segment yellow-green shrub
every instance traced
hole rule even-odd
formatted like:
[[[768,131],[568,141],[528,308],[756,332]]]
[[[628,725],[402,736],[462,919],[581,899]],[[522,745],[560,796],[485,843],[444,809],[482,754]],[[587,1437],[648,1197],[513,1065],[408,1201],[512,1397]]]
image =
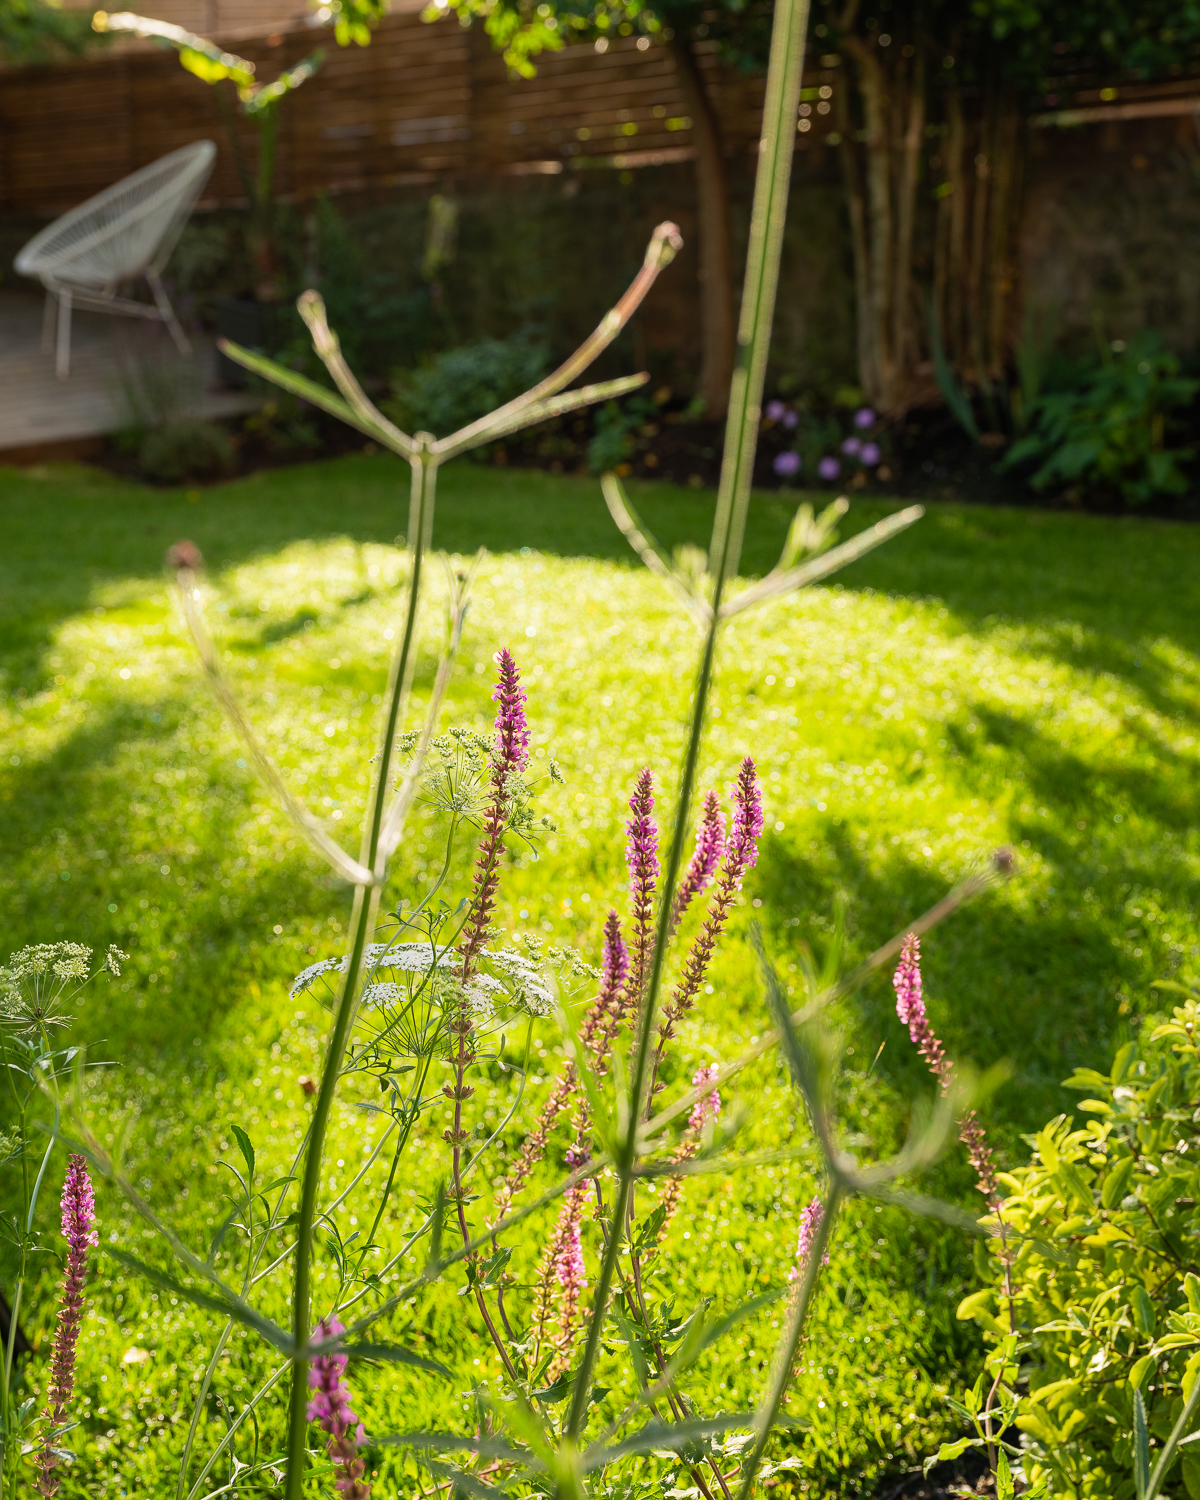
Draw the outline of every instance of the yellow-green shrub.
[[[1029,1140],[1034,1156],[1028,1165],[1002,1177],[1006,1192],[1002,1216],[1012,1260],[1013,1309],[1025,1356],[1028,1381],[1015,1423],[1024,1434],[1026,1478],[1047,1477],[1056,1500],[1117,1500],[1134,1496],[1134,1399],[1140,1390],[1147,1411],[1151,1465],[1175,1425],[1200,1370],[1200,999],[1190,995],[1171,1020],[1152,1030],[1148,1042],[1130,1042],[1117,1052],[1110,1074],[1081,1069],[1066,1083],[1088,1094],[1078,1106],[1092,1121],[1078,1130],[1062,1115]],[[995,1338],[1008,1331],[1009,1318],[999,1238],[984,1256],[990,1290],[965,1299],[958,1315],[978,1321]],[[1200,1444],[1182,1444],[1161,1493],[1200,1497]]]

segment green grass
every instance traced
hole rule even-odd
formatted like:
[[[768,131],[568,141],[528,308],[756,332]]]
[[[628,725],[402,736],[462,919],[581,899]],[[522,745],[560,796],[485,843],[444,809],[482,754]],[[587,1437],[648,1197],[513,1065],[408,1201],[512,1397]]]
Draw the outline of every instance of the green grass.
[[[766,1025],[744,934],[753,915],[785,972],[797,941],[824,942],[838,894],[848,901],[848,952],[859,957],[926,906],[986,850],[1009,841],[1020,855],[1015,878],[926,941],[929,1011],[952,1053],[983,1065],[1008,1058],[1014,1075],[987,1111],[1004,1155],[1022,1151],[1018,1135],[1071,1103],[1058,1084],[1076,1064],[1097,1065],[1155,1001],[1152,979],[1197,971],[1200,530],[1166,523],[941,506],[909,533],[823,587],[736,621],[724,640],[702,784],[724,785],[747,752],[764,774],[768,834],[701,1016],[681,1033],[673,1083],[707,1059],[729,1057]],[[209,613],[256,725],[310,803],[352,829],[361,810],[397,607],[407,476],[391,459],[361,456],[257,476],[199,493],[149,491],[82,468],[0,473],[2,707],[0,905],[7,946],[66,937],[130,951],[126,975],[89,1001],[79,1030],[119,1063],[92,1102],[104,1133],[128,1126],[130,1161],[198,1243],[215,1216],[231,1122],[246,1126],[272,1170],[291,1150],[305,1103],[296,1080],[317,1067],[320,1012],[288,1001],[286,983],[304,964],[338,949],[349,899],[308,856],[250,776],[180,634],[159,566],[164,545],[188,534],[208,559]],[[537,863],[515,861],[502,886],[501,925],[532,927],[594,952],[608,902],[621,904],[624,802],[637,769],[649,763],[670,800],[696,636],[652,578],[630,565],[593,483],[459,464],[443,475],[436,545],[458,552],[488,546],[451,695],[451,721],[487,725],[492,652],[509,644],[525,670],[537,746],[559,757],[568,781],[542,798],[558,826]],[[810,1422],[801,1490],[853,1495],[917,1460],[954,1424],[939,1397],[974,1348],[952,1313],[970,1266],[957,1236],[860,1206],[840,1236],[790,1409]],[[83,1456],[64,1494],[167,1496],[209,1320],[121,1275],[110,1261],[101,1271],[82,1346]],[[671,1234],[671,1290],[680,1308],[783,1280],[812,1178],[811,1163],[696,1184]],[[886,975],[842,1006],[847,1117],[873,1150],[892,1149],[927,1078],[895,1019]],[[365,1418],[371,1432],[459,1421],[479,1348],[452,1286],[414,1307],[394,1331],[418,1330],[459,1376],[449,1388],[363,1372]],[[751,1400],[771,1329],[754,1325],[700,1373],[695,1394],[706,1411]],[[711,495],[648,485],[636,497],[664,543],[707,540]],[[746,1081],[750,1145],[794,1138],[795,1107],[773,1064]],[[761,495],[753,508],[743,571],[760,574],[774,561],[789,515],[777,497]],[[249,1340],[221,1367],[221,1395],[236,1405],[268,1362]],[[434,1180],[442,1121],[435,1111],[401,1196],[405,1207]],[[399,863],[391,895],[416,888],[434,847],[421,825]],[[155,1253],[117,1202],[101,1194],[104,1240]],[[349,1164],[363,1148],[362,1118],[342,1110],[331,1158]],[[927,1181],[971,1201],[957,1151]],[[417,685],[427,691],[439,621],[432,599]],[[481,1112],[498,1108],[509,1084],[493,1080],[477,1096]],[[853,508],[851,530],[890,509],[872,501]],[[48,1279],[31,1328],[45,1333]],[[152,1350],[146,1363],[120,1363],[131,1346]]]

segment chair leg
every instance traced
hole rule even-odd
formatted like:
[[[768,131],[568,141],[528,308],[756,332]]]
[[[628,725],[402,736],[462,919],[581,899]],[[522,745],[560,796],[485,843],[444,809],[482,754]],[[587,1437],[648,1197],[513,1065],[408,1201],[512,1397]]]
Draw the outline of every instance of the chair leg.
[[[44,308],[42,331],[41,352],[45,355],[51,354],[54,349],[56,318],[58,304],[56,295],[53,291],[47,290]]]
[[[64,380],[69,376],[72,300],[70,291],[63,291],[58,294],[57,344],[56,373],[58,379]]]
[[[180,353],[185,355],[191,353],[191,345],[178,321],[171,303],[156,272],[147,271],[146,276],[161,316],[166,324]]]

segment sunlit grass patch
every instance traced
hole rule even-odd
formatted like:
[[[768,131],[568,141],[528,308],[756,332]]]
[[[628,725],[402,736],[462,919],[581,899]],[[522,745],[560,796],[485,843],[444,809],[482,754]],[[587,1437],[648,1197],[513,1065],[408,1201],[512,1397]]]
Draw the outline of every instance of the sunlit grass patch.
[[[982,1064],[1009,1057],[1015,1078],[989,1110],[1004,1147],[1070,1101],[1057,1086],[1076,1064],[1092,1065],[1152,1002],[1149,981],[1197,968],[1200,533],[1181,526],[1020,512],[941,510],[841,580],[735,622],[724,642],[702,783],[723,789],[747,752],[760,763],[767,825],[762,854],[699,1016],[683,1028],[671,1085],[698,1063],[732,1055],[767,1025],[744,932],[756,917],[785,976],[793,976],[795,942],[828,937],[836,895],[848,898],[850,955],[868,952],[992,846],[1011,841],[1020,856],[1017,877],[926,942],[929,1009],[952,1051]],[[299,1079],[318,1068],[321,1014],[311,999],[288,1001],[286,981],[314,957],[336,953],[349,907],[346,892],[316,868],[254,780],[184,641],[158,565],[165,544],[187,533],[207,554],[207,615],[256,727],[304,798],[355,846],[402,584],[405,473],[387,459],[352,458],[206,490],[198,504],[82,471],[0,475],[3,557],[0,910],[10,946],[62,937],[121,945],[133,958],[119,984],[90,1001],[81,1031],[121,1065],[96,1094],[97,1118],[130,1121],[130,1154],[151,1193],[202,1244],[224,1213],[218,1156],[234,1122],[251,1132],[268,1171],[287,1166],[306,1106]],[[495,649],[507,644],[525,673],[536,760],[556,755],[568,779],[541,799],[558,831],[505,872],[499,920],[595,951],[608,904],[623,906],[624,807],[636,771],[650,764],[670,804],[696,636],[654,580],[626,563],[592,484],[462,465],[444,475],[438,541],[462,553],[488,543],[451,692],[451,721],[486,728]],[[849,1492],[920,1457],[954,1422],[937,1397],[972,1336],[952,1316],[968,1265],[958,1237],[867,1206],[848,1213],[824,1293],[826,1340],[807,1349],[790,1410],[812,1422],[805,1482],[817,1493]],[[104,1457],[98,1491],[77,1472],[75,1493],[173,1495],[180,1414],[210,1333],[208,1319],[108,1267],[97,1289],[82,1353],[88,1454]],[[782,1281],[812,1177],[805,1163],[696,1184],[670,1234],[679,1308]],[[904,1132],[910,1096],[927,1087],[881,980],[843,1006],[846,1112],[868,1149],[886,1150]],[[451,1285],[413,1303],[401,1324],[457,1372],[444,1389],[389,1372],[363,1377],[369,1431],[454,1419],[483,1351],[463,1336],[463,1303]],[[753,1326],[707,1367],[696,1396],[715,1410],[751,1399],[764,1330]],[[771,1064],[739,1086],[751,1145],[794,1139],[794,1103]],[[638,497],[665,542],[704,539],[711,497],[661,486]],[[433,1112],[387,1238],[396,1249],[420,1196],[435,1184],[443,1119]],[[349,1096],[340,1109],[329,1169],[338,1183],[378,1138]],[[760,497],[752,514],[747,570],[771,564],[788,516],[778,497]],[[239,1339],[220,1373],[221,1400],[239,1405],[268,1366],[260,1347]],[[419,887],[438,845],[419,815],[402,850],[390,898]],[[103,1236],[150,1255],[142,1230],[101,1194]],[[561,1058],[549,1027],[534,1037],[535,1097]],[[427,695],[440,617],[431,597],[415,692]],[[496,1071],[479,1093],[480,1114],[497,1118],[512,1084]],[[954,1155],[935,1177],[943,1192],[966,1191]],[[851,511],[855,526],[878,518],[875,503]],[[226,1419],[216,1403],[205,1417],[214,1435]]]

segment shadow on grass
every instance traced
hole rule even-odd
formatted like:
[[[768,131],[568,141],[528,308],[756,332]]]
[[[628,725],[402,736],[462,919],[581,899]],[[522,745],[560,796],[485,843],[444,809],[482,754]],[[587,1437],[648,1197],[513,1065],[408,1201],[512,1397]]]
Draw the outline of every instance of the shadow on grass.
[[[256,792],[249,774],[232,764],[235,749],[217,759],[192,756],[176,771],[174,795],[160,802],[156,820],[138,818],[141,788],[128,782],[130,740],[141,740],[155,781],[171,774],[160,747],[197,728],[190,703],[165,698],[136,712],[119,702],[97,711],[43,760],[10,770],[11,795],[0,833],[7,940],[15,947],[26,941],[82,940],[99,951],[114,942],[132,955],[120,980],[98,980],[83,1003],[89,1037],[120,1036],[123,1062],[138,1062],[152,1053],[166,1066],[181,1056],[222,1069],[230,1056],[225,1020],[268,985],[288,980],[310,960],[309,938],[294,938],[348,912],[350,898],[341,884],[314,867],[285,827],[262,847],[246,837]],[[255,862],[252,882],[244,871],[246,848]]]
[[[1127,872],[1065,871],[1061,878],[1099,880],[1099,903],[1080,911],[1058,901],[1053,908],[1024,899],[1020,864],[1010,885],[987,892],[940,924],[923,942],[923,971],[931,1021],[952,1055],[983,1070],[1003,1060],[1013,1065],[1013,1077],[984,1113],[1009,1148],[1017,1147],[1017,1136],[1077,1102],[1060,1085],[1076,1066],[1103,1066],[1123,1027],[1118,998],[1122,966],[1104,915],[1105,898],[1119,902],[1118,885]],[[798,941],[814,938],[817,949],[830,935],[836,897],[847,900],[847,962],[857,962],[942,898],[948,885],[936,871],[898,852],[890,857],[868,856],[855,832],[838,818],[822,822],[815,852],[801,853],[782,836],[770,835],[764,841],[753,885],[772,896],[763,909],[770,952],[785,966]],[[889,966],[834,1012],[862,1068],[884,1043],[876,1070],[902,1100],[930,1094],[930,1075],[897,1018]],[[1129,966],[1131,983],[1137,980],[1141,966]]]

